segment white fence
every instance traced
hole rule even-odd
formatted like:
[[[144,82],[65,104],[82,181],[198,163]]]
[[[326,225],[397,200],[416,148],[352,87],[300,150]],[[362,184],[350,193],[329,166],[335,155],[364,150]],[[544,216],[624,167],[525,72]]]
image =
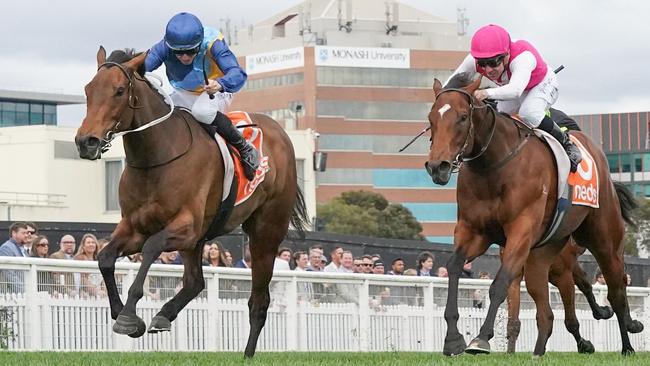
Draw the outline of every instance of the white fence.
[[[6,280],[0,284],[0,307],[4,307],[0,320],[0,346],[15,350],[102,350],[137,351],[142,350],[243,351],[249,331],[247,302],[250,285],[250,270],[204,267],[206,289],[182,311],[173,323],[171,332],[149,335],[136,339],[113,334],[108,302],[101,284],[93,285],[100,275],[95,262],[0,257],[1,278]],[[417,277],[346,274],[324,274],[308,272],[283,271],[275,273],[272,285],[272,303],[266,325],[258,343],[259,351],[441,351],[446,329],[443,313],[446,296],[446,279]],[[153,265],[145,288],[146,296],[138,303],[138,313],[147,323],[176,291],[182,274],[182,266]],[[486,306],[477,309],[478,302],[487,305],[488,280],[461,280],[459,328],[468,342],[477,334],[486,314]],[[592,341],[597,351],[621,351],[620,338],[616,319],[595,321],[585,300],[580,293],[577,297],[577,312],[583,337]],[[563,326],[564,315],[557,290],[551,289],[552,306],[555,310],[554,332],[548,343],[548,351],[576,351],[575,341]],[[521,318],[522,328],[518,343],[518,351],[532,351],[537,335],[534,305],[523,289]],[[633,317],[650,326],[650,290],[645,288],[627,288]],[[117,263],[118,286],[125,301],[128,288],[137,273],[138,264]],[[498,351],[505,351],[506,310],[502,307],[498,314],[492,348]],[[637,351],[650,351],[650,331],[630,336]],[[606,288],[600,286],[595,289],[597,299],[603,299]],[[24,281],[24,286],[18,286],[17,281]]]

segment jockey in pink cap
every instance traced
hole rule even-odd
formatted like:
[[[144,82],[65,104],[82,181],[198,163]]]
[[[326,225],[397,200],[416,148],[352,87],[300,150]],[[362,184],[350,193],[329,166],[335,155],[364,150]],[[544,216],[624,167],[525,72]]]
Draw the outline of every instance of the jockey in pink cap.
[[[493,88],[476,90],[474,95],[477,100],[491,99],[498,100],[497,107],[499,111],[511,114],[518,114],[522,120],[532,128],[538,128],[549,133],[562,144],[569,158],[571,165],[571,171],[575,172],[582,158],[580,151],[570,140],[568,136],[551,118],[547,112],[556,101],[558,97],[558,85],[555,74],[546,64],[536,49],[529,42],[522,40],[512,41],[509,34],[503,27],[490,24],[479,29],[472,38],[470,53],[447,81],[457,74],[466,72],[479,73],[500,86]]]

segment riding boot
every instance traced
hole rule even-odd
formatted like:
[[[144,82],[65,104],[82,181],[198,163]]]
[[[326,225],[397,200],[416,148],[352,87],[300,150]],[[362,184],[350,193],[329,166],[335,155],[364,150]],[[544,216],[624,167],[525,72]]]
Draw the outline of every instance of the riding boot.
[[[570,168],[571,172],[575,172],[578,166],[582,159],[582,155],[579,149],[570,139],[568,133],[564,132],[550,117],[545,115],[543,119],[538,128],[539,128],[550,134],[561,143],[565,150],[569,158],[571,167]]]
[[[237,149],[239,153],[241,162],[243,166],[246,178],[250,181],[254,179],[257,170],[259,166],[259,153],[242,135],[227,116],[220,112],[218,112],[212,124],[216,129],[217,133],[223,137],[226,141]]]

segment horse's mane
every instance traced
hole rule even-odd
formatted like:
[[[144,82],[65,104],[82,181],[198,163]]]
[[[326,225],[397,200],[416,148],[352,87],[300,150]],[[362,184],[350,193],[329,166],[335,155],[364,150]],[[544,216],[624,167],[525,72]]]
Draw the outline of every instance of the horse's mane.
[[[444,89],[452,88],[457,89],[463,88],[469,85],[474,81],[473,78],[474,74],[469,72],[465,72],[454,75],[450,81],[444,86]]]
[[[126,48],[123,50],[116,50],[112,51],[108,58],[106,60],[107,62],[124,63],[129,61],[135,57],[141,54],[143,52],[137,52],[132,48]],[[138,74],[143,75],[145,74],[144,62],[137,70]]]

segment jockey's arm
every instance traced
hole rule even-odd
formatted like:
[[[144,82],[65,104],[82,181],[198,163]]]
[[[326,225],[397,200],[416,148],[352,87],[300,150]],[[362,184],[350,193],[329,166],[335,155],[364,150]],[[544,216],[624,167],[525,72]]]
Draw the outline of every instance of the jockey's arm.
[[[533,54],[526,50],[511,61],[509,67],[512,74],[508,84],[496,88],[484,89],[488,94],[488,99],[503,100],[508,100],[515,99],[521,96],[529,82],[533,71],[536,66],[536,60]]]
[[[222,87],[225,92],[233,93],[239,91],[243,86],[247,78],[247,74],[240,66],[235,56],[228,47],[224,40],[216,40],[210,49],[211,55],[224,74],[224,75],[216,80]]]
[[[161,66],[168,54],[167,46],[165,44],[164,40],[163,40],[153,46],[148,52],[144,62],[145,66],[145,71],[150,72],[155,70]]]
[[[458,67],[450,76],[445,82],[442,86],[446,86],[453,77],[458,74],[468,72],[474,74],[477,72],[476,67],[476,63],[474,57],[470,54],[469,53]]]

